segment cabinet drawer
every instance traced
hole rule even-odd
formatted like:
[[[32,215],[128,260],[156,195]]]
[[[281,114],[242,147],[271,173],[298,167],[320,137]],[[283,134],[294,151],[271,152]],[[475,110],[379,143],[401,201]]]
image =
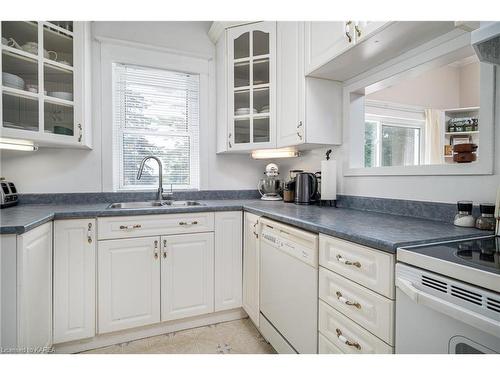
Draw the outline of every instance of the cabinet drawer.
[[[98,218],[98,240],[162,235],[203,232],[214,231],[214,216],[213,212],[201,212],[200,213],[174,214],[110,217]]]
[[[394,256],[390,254],[346,241],[324,235],[320,235],[320,265],[385,296],[394,300]]]
[[[392,345],[394,342],[394,301],[382,296],[324,268],[320,267],[319,276],[319,297],[330,305],[386,342]]]
[[[343,354],[343,352],[335,345],[324,336],[320,333],[318,336],[318,354]]]
[[[348,354],[388,354],[393,353],[393,348],[351,320],[322,301],[319,301],[319,332],[344,352]]]

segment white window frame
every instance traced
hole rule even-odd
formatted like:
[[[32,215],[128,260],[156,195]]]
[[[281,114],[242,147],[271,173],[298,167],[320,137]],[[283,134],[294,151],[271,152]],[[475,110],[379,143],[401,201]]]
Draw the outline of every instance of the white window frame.
[[[100,113],[97,113],[97,123],[101,123],[102,175],[102,185],[103,191],[152,191],[153,187],[139,187],[135,189],[120,189],[119,162],[118,158],[114,158],[115,136],[113,126],[113,63],[119,63],[129,65],[134,65],[195,74],[199,75],[200,88],[199,95],[199,189],[201,190],[208,184],[208,154],[211,148],[203,139],[209,139],[211,123],[210,99],[214,77],[214,68],[211,56],[205,56],[187,52],[173,50],[154,46],[140,45],[136,43],[104,38],[100,38],[100,57],[100,70],[96,77],[96,85],[101,87],[94,101],[100,102]],[[181,187],[177,190],[186,190]]]
[[[415,155],[418,155],[418,159],[415,164],[415,166],[422,165],[425,159],[425,121],[414,119],[403,119],[385,116],[381,116],[369,114],[365,115],[365,121],[375,122],[377,127],[377,141],[375,145],[376,151],[376,160],[375,167],[381,167],[382,153],[382,129],[384,125],[403,128],[404,127],[414,129],[419,129],[419,140],[418,144],[415,144]]]

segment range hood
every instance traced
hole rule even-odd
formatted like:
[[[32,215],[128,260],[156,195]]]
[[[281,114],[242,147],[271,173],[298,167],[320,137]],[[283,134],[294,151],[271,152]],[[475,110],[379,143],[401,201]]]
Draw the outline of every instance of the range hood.
[[[480,61],[500,65],[500,22],[487,22],[478,29],[473,31],[471,34],[471,42]]]

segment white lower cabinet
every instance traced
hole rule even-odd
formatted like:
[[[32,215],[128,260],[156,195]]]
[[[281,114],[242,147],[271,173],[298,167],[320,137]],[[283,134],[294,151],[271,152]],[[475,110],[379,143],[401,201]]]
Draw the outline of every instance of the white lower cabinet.
[[[176,235],[162,237],[161,272],[161,320],[165,321],[183,318],[214,312],[214,233],[200,233],[193,234]]]
[[[52,346],[52,223],[47,223],[19,236],[17,240],[17,294],[18,302],[17,321],[18,327],[17,348],[24,350],[32,350],[39,351]]]
[[[320,333],[318,335],[318,354],[341,354],[345,353],[341,351],[338,347],[328,340],[325,336]]]
[[[98,249],[98,333],[105,333],[160,322],[160,237],[145,237],[114,240],[100,241]]]
[[[349,354],[389,354],[393,353],[393,348],[383,341],[336,310],[320,300],[319,303],[319,331],[329,340],[343,352]]]
[[[260,216],[245,212],[244,217],[244,234],[243,257],[243,307],[255,325],[259,328],[259,270],[260,254],[258,238],[260,234],[258,221]]]
[[[95,327],[96,313],[95,309],[96,289],[95,274],[96,262],[96,237],[95,233],[96,219],[79,219],[77,220],[60,220],[54,222],[54,261],[53,284],[54,343],[60,343],[95,336]]]
[[[242,212],[240,211],[215,212],[215,292],[215,311],[220,311],[233,308],[241,307],[242,303]]]

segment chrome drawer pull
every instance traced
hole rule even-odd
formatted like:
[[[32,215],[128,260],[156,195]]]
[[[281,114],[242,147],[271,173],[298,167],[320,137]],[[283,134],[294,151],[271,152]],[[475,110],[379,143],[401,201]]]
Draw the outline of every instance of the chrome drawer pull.
[[[338,292],[337,290],[336,295],[339,301],[347,305],[357,307],[355,308],[361,309],[361,307],[360,303],[356,302],[349,301],[347,298],[343,297],[342,293],[339,290]]]
[[[336,331],[337,336],[339,340],[348,346],[354,347],[358,350],[361,350],[361,347],[359,343],[348,340],[345,336],[344,337],[341,330],[337,328]]]
[[[88,223],[87,238],[88,243],[91,244],[92,242],[92,223]]]
[[[199,223],[197,221],[193,221],[191,222],[179,222],[179,225],[195,225]]]
[[[339,253],[336,257],[337,261],[338,261],[346,265],[354,266],[358,268],[361,268],[361,263],[357,261],[353,262],[343,258]]]
[[[119,229],[124,230],[136,229],[141,228],[141,225],[140,224],[137,224],[133,225],[120,225]]]
[[[157,259],[158,259],[158,242],[156,239],[154,242],[154,258]]]
[[[167,257],[167,250],[166,252],[167,246],[167,240],[163,240],[163,258],[166,259]]]
[[[258,226],[258,221],[256,221],[253,226],[254,230],[253,228],[253,233],[256,238],[258,238],[258,234],[255,232],[256,228],[257,224]]]

